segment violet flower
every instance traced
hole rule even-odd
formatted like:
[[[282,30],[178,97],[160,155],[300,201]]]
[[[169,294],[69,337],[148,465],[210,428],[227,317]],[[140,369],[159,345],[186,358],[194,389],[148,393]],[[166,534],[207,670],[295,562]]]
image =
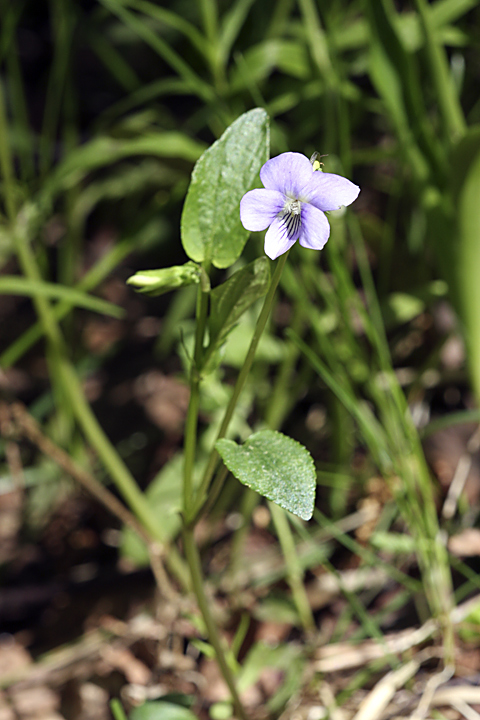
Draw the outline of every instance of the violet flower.
[[[330,226],[324,213],[351,204],[358,196],[360,188],[345,178],[335,174],[325,173],[315,169],[307,157],[299,153],[287,152],[267,161],[260,170],[260,178],[265,188],[251,190],[244,195],[240,204],[240,219],[246,230],[259,231],[269,228],[265,237],[265,252],[272,260],[284,253],[298,240],[303,247],[319,250],[323,248],[329,238]]]

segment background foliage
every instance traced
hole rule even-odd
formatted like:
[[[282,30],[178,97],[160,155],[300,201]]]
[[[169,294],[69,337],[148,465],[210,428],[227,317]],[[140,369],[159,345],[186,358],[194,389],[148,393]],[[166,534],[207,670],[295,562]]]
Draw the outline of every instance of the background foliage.
[[[323,624],[303,591],[303,578],[349,562],[368,568],[380,564],[398,591],[380,612],[368,612],[380,588],[365,587],[356,596],[344,589],[347,602],[329,639],[383,637],[392,611],[414,599],[419,620],[438,616],[447,660],[453,657],[452,606],[479,588],[474,566],[449,555],[447,538],[478,526],[478,487],[471,484],[447,507],[449,480],[443,479],[427,450],[435,433],[478,418],[477,403],[480,391],[480,121],[479,6],[477,0],[414,0],[395,4],[390,0],[278,0],[273,5],[255,0],[150,2],[146,0],[11,2],[0,2],[0,149],[2,214],[0,220],[0,316],[2,383],[7,401],[22,399],[45,433],[81,467],[106,484],[116,486],[138,520],[160,543],[173,544],[166,563],[181,588],[183,568],[175,553],[180,495],[178,480],[185,401],[181,379],[193,342],[194,287],[155,299],[137,296],[124,283],[133,272],[185,263],[180,237],[180,219],[194,162],[243,112],[262,106],[271,118],[271,152],[325,153],[324,170],[344,174],[363,188],[349,214],[331,214],[332,237],[322,254],[294,248],[282,278],[278,305],[268,334],[262,339],[251,379],[233,419],[231,437],[242,440],[263,426],[283,431],[306,444],[317,463],[317,509],[308,528],[269,506],[269,531],[281,548],[290,622],[306,629]],[[41,542],[53,517],[72,490],[72,483],[53,458],[22,445],[22,533]],[[202,398],[202,446],[207,453],[226,404],[231,379],[241,365],[258,310],[253,306],[229,335],[221,364],[208,375]],[[244,561],[248,530],[259,497],[231,482],[214,507],[203,549],[213,543],[215,522],[237,510],[242,520],[229,540],[231,588]],[[349,535],[347,519],[366,500],[377,503],[375,518],[363,535]],[[9,453],[11,439],[4,431],[2,493],[18,488],[18,473]],[[121,552],[139,564],[149,556],[132,531],[122,533]],[[250,238],[234,270],[255,260],[262,251],[262,236]],[[474,464],[476,438],[473,426],[461,452]],[[6,577],[15,582],[12,554],[2,556]],[[222,259],[213,262],[215,283],[227,278]],[[273,569],[265,581],[275,595],[279,577]],[[297,668],[280,653],[268,662]],[[112,554],[97,552],[97,562],[113,563]],[[288,698],[269,699],[274,714]],[[205,197],[192,183],[189,202]],[[371,491],[376,477],[381,477],[382,494]]]

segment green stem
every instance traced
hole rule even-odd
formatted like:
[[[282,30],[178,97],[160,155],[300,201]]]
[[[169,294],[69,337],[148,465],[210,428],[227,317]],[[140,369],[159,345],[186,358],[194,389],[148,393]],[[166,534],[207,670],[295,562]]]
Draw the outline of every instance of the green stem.
[[[154,538],[160,539],[159,524],[144,495],[99,423],[86,399],[77,374],[70,362],[64,358],[61,367],[63,384],[75,416],[88,440],[100,458],[104,466],[128,505],[145,528]]]
[[[191,365],[190,374],[190,396],[186,419],[184,445],[183,505],[184,514],[187,516],[193,500],[193,473],[194,469],[200,395],[200,372],[203,359],[203,344],[206,328],[208,309],[208,294],[199,286],[198,290],[196,314],[196,329],[194,354]]]
[[[300,620],[305,630],[310,631],[314,629],[315,625],[309,601],[307,597],[303,580],[303,571],[299,563],[294,540],[289,523],[284,510],[273,502],[269,502],[269,508],[277,533],[285,560],[287,572],[287,580],[291,588],[293,599],[300,617]]]
[[[121,241],[93,266],[73,287],[80,290],[89,291],[95,288],[120,262],[125,256],[131,252],[138,236],[134,234],[133,241],[129,238]],[[43,331],[42,324],[38,321],[32,325],[0,355],[0,367],[5,370],[13,365],[42,337]],[[56,322],[58,323],[75,307],[67,301],[59,301],[51,310]]]
[[[45,177],[52,164],[54,143],[64,103],[64,95],[69,69],[70,55],[72,48],[72,40],[75,20],[70,6],[62,0],[50,0],[51,30],[53,37],[54,52],[47,86],[42,130],[39,135],[39,171],[41,178]]]
[[[217,440],[225,436],[229,425],[235,410],[238,399],[243,389],[253,363],[257,347],[263,333],[272,308],[276,290],[285,264],[289,253],[287,252],[278,260],[273,277],[257,322],[253,336],[243,365],[236,382],[232,396],[226,410],[218,435]]]
[[[87,438],[133,512],[153,538],[159,538],[157,521],[141,490],[104,432],[85,397],[78,375],[68,359],[63,337],[48,300],[38,295],[34,300],[35,307],[50,347],[53,365],[58,373],[62,391],[70,404],[74,414]],[[20,214],[16,222],[11,224],[19,263],[25,277],[41,282],[42,278],[35,257],[29,242],[29,219],[25,213]]]
[[[216,437],[216,441],[223,438],[226,434],[240,395],[244,387],[253,363],[257,347],[264,330],[271,311],[277,287],[289,253],[287,252],[278,260],[262,309],[258,318],[254,333],[245,359],[241,370],[239,374],[231,397],[225,412],[221,426]],[[211,452],[196,498],[195,503],[190,514],[186,516],[187,525],[192,524],[203,506],[205,495],[212,479],[218,460],[218,454],[214,447]]]
[[[292,341],[289,345],[275,378],[268,405],[265,414],[265,420],[266,424],[270,429],[279,430],[287,414],[291,401],[292,378],[296,363],[300,353],[299,349]],[[296,303],[294,307],[294,312],[291,327],[294,333],[301,336],[302,328],[304,324],[306,306],[302,303]]]
[[[429,62],[446,134],[450,140],[457,140],[465,133],[466,127],[464,115],[449,71],[447,59],[444,49],[438,40],[437,34],[432,22],[431,9],[425,0],[414,0],[419,15],[424,35]]]
[[[105,6],[111,13],[115,15],[130,29],[136,34],[148,45],[171,67],[193,92],[205,102],[209,103],[216,99],[213,88],[201,78],[183,58],[163,39],[149,23],[145,23],[144,19],[129,10],[116,0],[101,0],[101,4]]]
[[[217,41],[218,33],[218,12],[215,0],[200,0],[200,5],[203,23],[205,34],[213,49]]]
[[[127,720],[127,717],[122,706],[120,702],[117,698],[113,698],[110,703],[110,709],[114,717],[114,720]]]
[[[310,46],[310,50],[314,61],[322,78],[330,89],[335,86],[336,72],[330,57],[326,34],[321,24],[317,7],[314,0],[299,0],[299,6],[301,13],[307,41]]]
[[[17,27],[24,9],[18,4],[3,5],[2,32],[4,40],[8,38],[3,47],[3,58],[5,58],[5,71],[4,75],[5,81],[10,91],[10,97],[12,120],[12,126],[16,126],[18,134],[22,137],[22,148],[17,149],[20,177],[22,182],[27,183],[35,177],[34,157],[35,153],[33,135],[31,129],[25,93],[25,86],[22,73],[23,73],[17,42]]]
[[[185,514],[187,514],[192,502],[193,478],[197,432],[200,390],[198,377],[191,377],[190,382],[190,396],[185,426],[184,447],[183,497],[183,509]]]
[[[205,623],[209,640],[215,651],[218,664],[227,685],[230,691],[236,714],[238,720],[248,720],[236,688],[232,671],[227,661],[222,642],[217,627],[210,610],[210,603],[205,593],[199,553],[195,542],[192,528],[184,527],[183,532],[184,551],[186,559],[190,569],[193,590],[196,596],[197,602]]]
[[[218,497],[229,472],[228,468],[222,464],[219,468],[217,473],[210,487],[207,500],[206,500],[199,513],[195,516],[191,524],[193,528],[199,519],[199,514],[207,514],[213,506]]]
[[[244,549],[245,544],[250,532],[250,521],[254,511],[260,499],[259,494],[250,488],[245,488],[242,494],[240,512],[243,521],[241,527],[237,530],[233,536],[230,549],[230,560],[228,568],[228,579],[231,587],[235,588],[236,584],[236,577],[241,567],[242,560],[245,556]]]
[[[227,89],[225,75],[225,69],[226,59],[224,56],[219,30],[218,13],[218,5],[216,0],[199,0],[205,34],[208,44],[208,60],[210,64],[211,72],[216,92],[221,96]]]
[[[14,221],[16,213],[15,190],[15,179],[13,161],[9,143],[9,133],[6,109],[3,88],[3,84],[0,80],[0,168],[3,179],[3,184],[6,212],[11,222]]]

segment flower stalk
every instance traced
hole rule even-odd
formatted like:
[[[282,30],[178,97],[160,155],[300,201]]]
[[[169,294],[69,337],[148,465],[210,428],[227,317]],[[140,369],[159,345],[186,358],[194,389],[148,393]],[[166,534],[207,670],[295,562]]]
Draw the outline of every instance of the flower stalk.
[[[233,391],[216,438],[216,442],[225,436],[232,418],[240,395],[244,387],[253,363],[258,344],[263,333],[272,308],[277,288],[288,256],[288,251],[279,259],[270,283],[269,289],[266,295],[245,360],[239,374]],[[196,496],[196,500],[190,515],[186,515],[186,525],[194,525],[197,521],[205,501],[205,497],[216,469],[219,457],[215,447],[213,447]],[[218,493],[221,488],[216,488]]]
[[[192,527],[183,527],[183,540],[185,556],[190,570],[193,589],[206,626],[209,640],[215,651],[217,661],[225,681],[230,691],[236,715],[239,720],[247,720],[247,716],[237,691],[233,674],[226,657],[217,625],[211,613],[209,601],[205,593],[204,584],[199,553],[195,541]]]
[[[208,314],[208,293],[199,284],[197,297],[196,316],[197,320],[196,325],[194,354],[191,365],[190,374],[190,397],[186,420],[184,446],[183,506],[184,517],[188,516],[193,497],[193,474],[197,436],[198,419],[200,396],[201,367],[203,360],[203,346]],[[204,271],[208,273],[208,268],[204,267]]]

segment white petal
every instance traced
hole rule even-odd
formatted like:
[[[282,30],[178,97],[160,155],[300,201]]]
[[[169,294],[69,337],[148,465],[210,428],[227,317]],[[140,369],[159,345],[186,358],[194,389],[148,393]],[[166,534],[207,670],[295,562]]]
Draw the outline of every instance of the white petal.
[[[268,230],[265,237],[265,244],[264,246],[265,254],[273,260],[286,252],[290,249],[296,241],[295,239],[289,239],[283,220],[277,217],[273,221]]]
[[[258,231],[266,229],[272,222],[278,213],[283,209],[285,202],[284,196],[279,192],[274,190],[260,189],[255,189],[246,193],[241,200],[240,205],[240,218],[243,225],[248,231]]]
[[[303,199],[322,211],[332,211],[344,206],[350,205],[357,197],[360,191],[359,187],[344,177],[334,174],[315,171],[306,186],[301,190],[300,199]]]
[[[301,231],[299,239],[299,243],[304,247],[317,250],[321,250],[325,246],[330,234],[330,227],[327,219],[324,213],[312,205],[306,204],[302,204],[302,218]]]
[[[279,191],[294,198],[298,198],[298,193],[309,181],[314,171],[310,162],[303,154],[292,152],[287,152],[273,158],[263,165],[260,171],[260,177],[262,182],[266,188]]]

